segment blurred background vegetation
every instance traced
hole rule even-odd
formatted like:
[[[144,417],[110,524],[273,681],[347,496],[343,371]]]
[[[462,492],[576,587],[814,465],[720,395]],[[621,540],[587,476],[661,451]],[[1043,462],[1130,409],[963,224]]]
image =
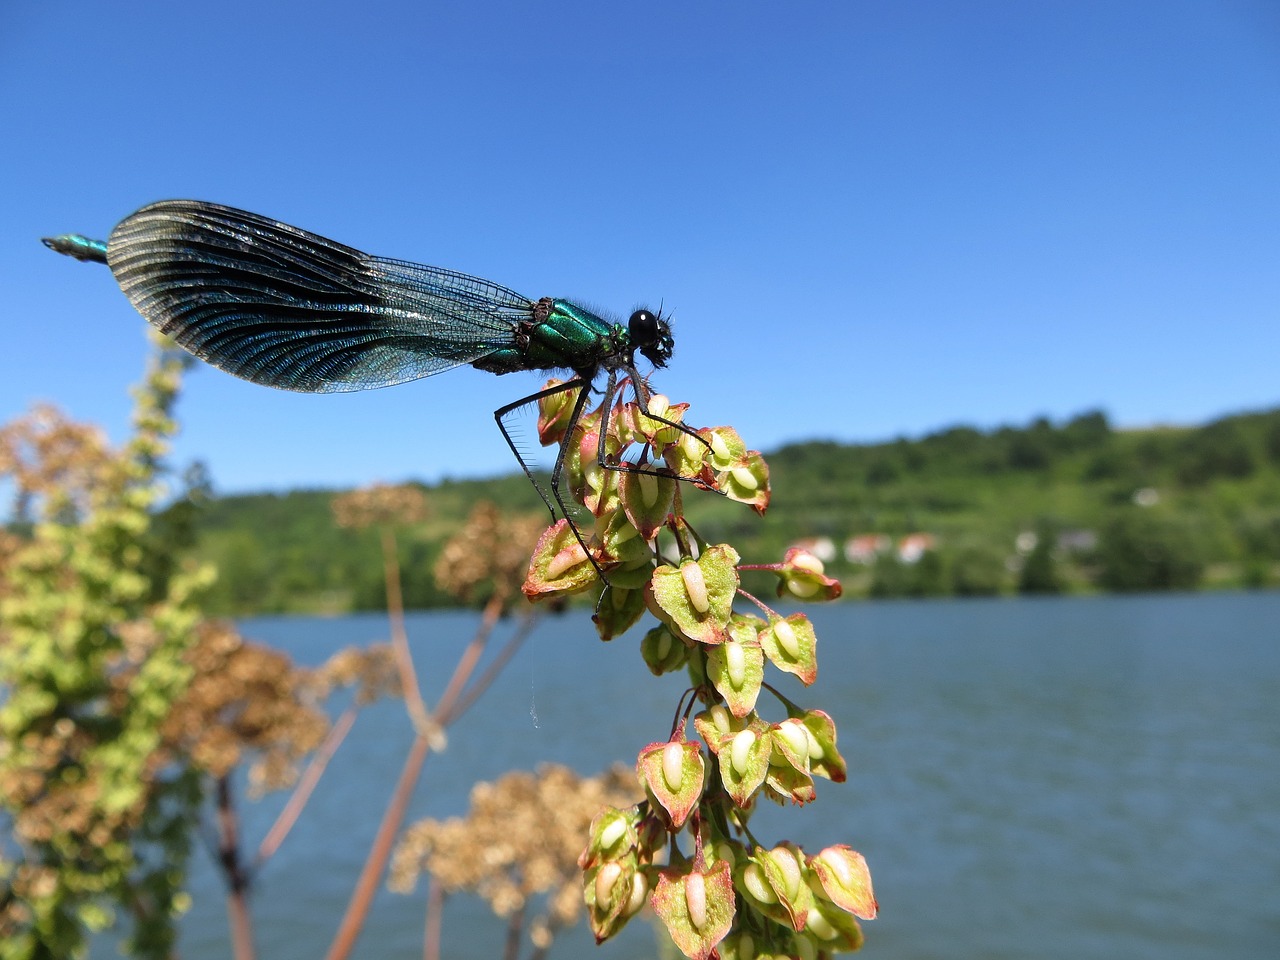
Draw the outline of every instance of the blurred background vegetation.
[[[285,812],[300,808],[357,707],[378,697],[404,695],[417,733],[389,809],[401,811],[435,733],[473,703],[509,651],[462,693],[477,659],[464,656],[436,715],[428,717],[412,672],[400,607],[480,605],[487,611],[470,649],[480,650],[498,617],[530,609],[517,600],[530,545],[547,518],[533,489],[519,473],[489,480],[219,497],[201,465],[175,476],[165,461],[185,356],[161,346],[137,392],[133,437],[114,450],[97,429],[42,406],[0,428],[0,474],[13,496],[0,544],[0,816],[14,840],[0,850],[0,960],[77,955],[91,932],[131,922],[126,948],[140,958],[172,956],[192,840],[209,796],[216,803],[218,860],[225,875],[236,956],[254,955],[247,896],[257,866],[279,846],[275,826],[252,858],[239,841],[233,771],[249,763],[251,787],[294,790]],[[985,432],[960,426],[921,438],[860,446],[800,442],[769,454],[776,495],[765,519],[711,494],[687,497],[687,517],[708,541],[732,541],[748,556],[767,560],[801,544],[844,580],[847,596],[876,597],[1264,587],[1280,585],[1280,414],[1278,410],[1226,417],[1201,427],[1115,431],[1101,412]],[[314,671],[301,670],[207,614],[326,613],[390,608],[393,643],[339,654]],[[335,956],[346,956],[368,913],[370,887],[359,883],[334,944]],[[323,708],[331,692],[351,687],[363,691],[332,726]],[[365,872],[381,876],[395,830],[371,849]],[[410,871],[432,868],[428,846],[406,848]]]
[[[389,615],[391,642],[341,649],[315,669],[298,668],[284,654],[243,638],[230,622],[206,618],[202,601],[218,574],[201,556],[200,524],[210,500],[201,470],[188,471],[182,496],[157,509],[173,486],[167,460],[182,372],[194,361],[171,344],[158,341],[143,382],[136,389],[132,436],[116,449],[95,426],[71,421],[46,404],[0,427],[0,481],[14,492],[10,522],[0,529],[0,960],[87,957],[92,933],[110,930],[123,935],[121,953],[152,960],[176,957],[177,921],[191,904],[186,872],[195,838],[203,836],[226,884],[232,955],[241,960],[256,956],[248,895],[261,866],[278,850],[361,708],[384,696],[403,696],[416,736],[384,818],[385,840],[370,847],[365,873],[381,877],[427,751],[444,745],[442,730],[474,704],[527,635],[537,616],[518,591],[541,521],[507,517],[492,504],[476,502],[441,548],[434,590],[486,610],[433,715],[429,715],[414,673],[400,599],[395,528],[422,522],[430,509],[417,488],[377,486],[324,499],[328,526],[375,537],[382,598]],[[254,852],[241,839],[237,793],[247,783],[251,795],[289,789],[291,797]],[[328,956],[347,957],[367,917],[375,884],[357,884]],[[552,856],[559,869],[519,888],[525,898],[565,886],[577,859],[560,845]],[[522,624],[481,674],[472,676],[497,619],[517,615]],[[456,890],[481,881],[507,881],[520,864],[504,863],[500,869],[456,879]],[[537,922],[544,943],[577,915],[562,908]],[[592,814],[580,805],[564,810],[566,829],[581,837]],[[438,873],[422,844],[408,872]],[[347,705],[332,725],[330,696],[346,692]],[[570,777],[586,796],[594,782]]]
[[[982,431],[961,425],[920,438],[867,445],[804,441],[767,453],[777,494],[764,520],[711,496],[689,497],[688,517],[708,539],[738,543],[753,557],[777,557],[786,546],[804,541],[844,583],[847,597],[875,597],[1274,587],[1280,585],[1280,409],[1224,417],[1204,426],[1116,430],[1101,411],[1087,412],[1059,424],[1040,418],[1025,426]],[[213,563],[221,572],[206,604],[216,614],[327,613],[381,609],[385,602],[377,532],[335,527],[330,507],[333,489],[219,497],[199,464],[186,472],[186,491],[157,516],[156,535],[183,545],[178,557]],[[479,501],[498,502],[511,512],[543,510],[524,477],[516,475],[419,486],[430,504],[427,517],[404,532],[401,543],[406,607],[429,608],[457,603],[436,585],[431,572],[443,546]]]

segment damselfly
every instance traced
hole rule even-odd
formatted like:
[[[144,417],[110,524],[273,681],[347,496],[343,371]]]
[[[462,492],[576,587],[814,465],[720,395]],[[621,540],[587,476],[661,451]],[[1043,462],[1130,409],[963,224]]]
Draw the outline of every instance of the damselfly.
[[[634,364],[637,352],[659,369],[672,357],[673,341],[668,321],[648,309],[634,310],[626,324],[607,320],[569,300],[547,297],[532,301],[502,286],[455,271],[369,255],[321,236],[248,212],[206,202],[178,200],[149,204],[117,224],[106,242],[71,234],[43,240],[58,253],[107,264],[130,301],[149,323],[197,357],[233,375],[271,387],[308,392],[342,392],[382,387],[428,376],[465,364],[494,373],[570,370],[574,377],[499,408],[493,415],[507,443],[550,511],[572,519],[560,488],[568,442],[561,443],[551,477],[552,502],[537,483],[506,425],[507,416],[528,403],[577,390],[565,436],[571,437],[600,373],[607,374],[602,409],[609,412],[622,379],[629,382],[641,409],[646,409],[648,391]],[[606,461],[603,428],[597,455],[601,465],[612,470],[637,470],[633,465]],[[688,427],[651,413],[651,418],[707,443]]]

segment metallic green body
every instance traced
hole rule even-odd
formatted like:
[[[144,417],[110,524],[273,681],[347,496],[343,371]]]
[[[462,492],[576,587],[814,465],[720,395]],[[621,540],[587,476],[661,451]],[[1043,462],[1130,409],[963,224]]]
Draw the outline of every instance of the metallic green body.
[[[531,320],[521,324],[512,346],[500,349],[472,363],[477,369],[501,374],[518,371],[567,369],[580,373],[596,370],[607,357],[629,355],[630,339],[626,328],[619,324],[611,324],[583,308],[564,300],[545,298],[536,304]]]
[[[49,238],[45,238],[41,241],[51,249],[59,253],[70,256],[82,261],[107,262],[107,245],[105,241],[91,239],[78,234],[67,234]]]

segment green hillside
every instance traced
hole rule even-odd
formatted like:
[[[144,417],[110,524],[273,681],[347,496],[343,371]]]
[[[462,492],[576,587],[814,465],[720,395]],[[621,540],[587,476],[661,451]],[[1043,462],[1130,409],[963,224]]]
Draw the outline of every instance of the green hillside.
[[[802,539],[831,556],[829,570],[844,579],[847,595],[875,596],[1280,586],[1280,410],[1227,417],[1201,427],[1116,431],[1098,411],[1056,425],[1042,418],[1024,427],[982,431],[958,426],[917,439],[864,446],[805,441],[768,453],[775,498],[766,517],[708,493],[686,490],[686,510],[695,527],[710,541],[731,540],[751,562],[772,562],[787,545]],[[344,611],[382,606],[382,576],[376,532],[338,529],[329,506],[336,491],[304,490],[280,494],[198,498],[173,505],[166,520],[194,524],[193,555],[216,562],[222,572],[210,604],[219,613]],[[433,584],[431,569],[445,539],[458,529],[474,502],[492,500],[512,511],[542,511],[539,499],[521,475],[486,480],[448,481],[427,488],[431,518],[400,535],[407,604],[414,608],[446,603]],[[853,537],[873,553],[854,563],[846,559],[844,550]],[[898,553],[911,533],[921,554],[904,563]]]

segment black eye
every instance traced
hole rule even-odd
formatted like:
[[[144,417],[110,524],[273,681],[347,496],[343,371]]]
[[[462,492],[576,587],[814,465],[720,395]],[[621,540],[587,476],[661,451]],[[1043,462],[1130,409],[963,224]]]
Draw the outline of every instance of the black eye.
[[[659,334],[658,318],[648,310],[642,309],[634,312],[630,317],[628,327],[631,343],[637,347],[655,343]]]

